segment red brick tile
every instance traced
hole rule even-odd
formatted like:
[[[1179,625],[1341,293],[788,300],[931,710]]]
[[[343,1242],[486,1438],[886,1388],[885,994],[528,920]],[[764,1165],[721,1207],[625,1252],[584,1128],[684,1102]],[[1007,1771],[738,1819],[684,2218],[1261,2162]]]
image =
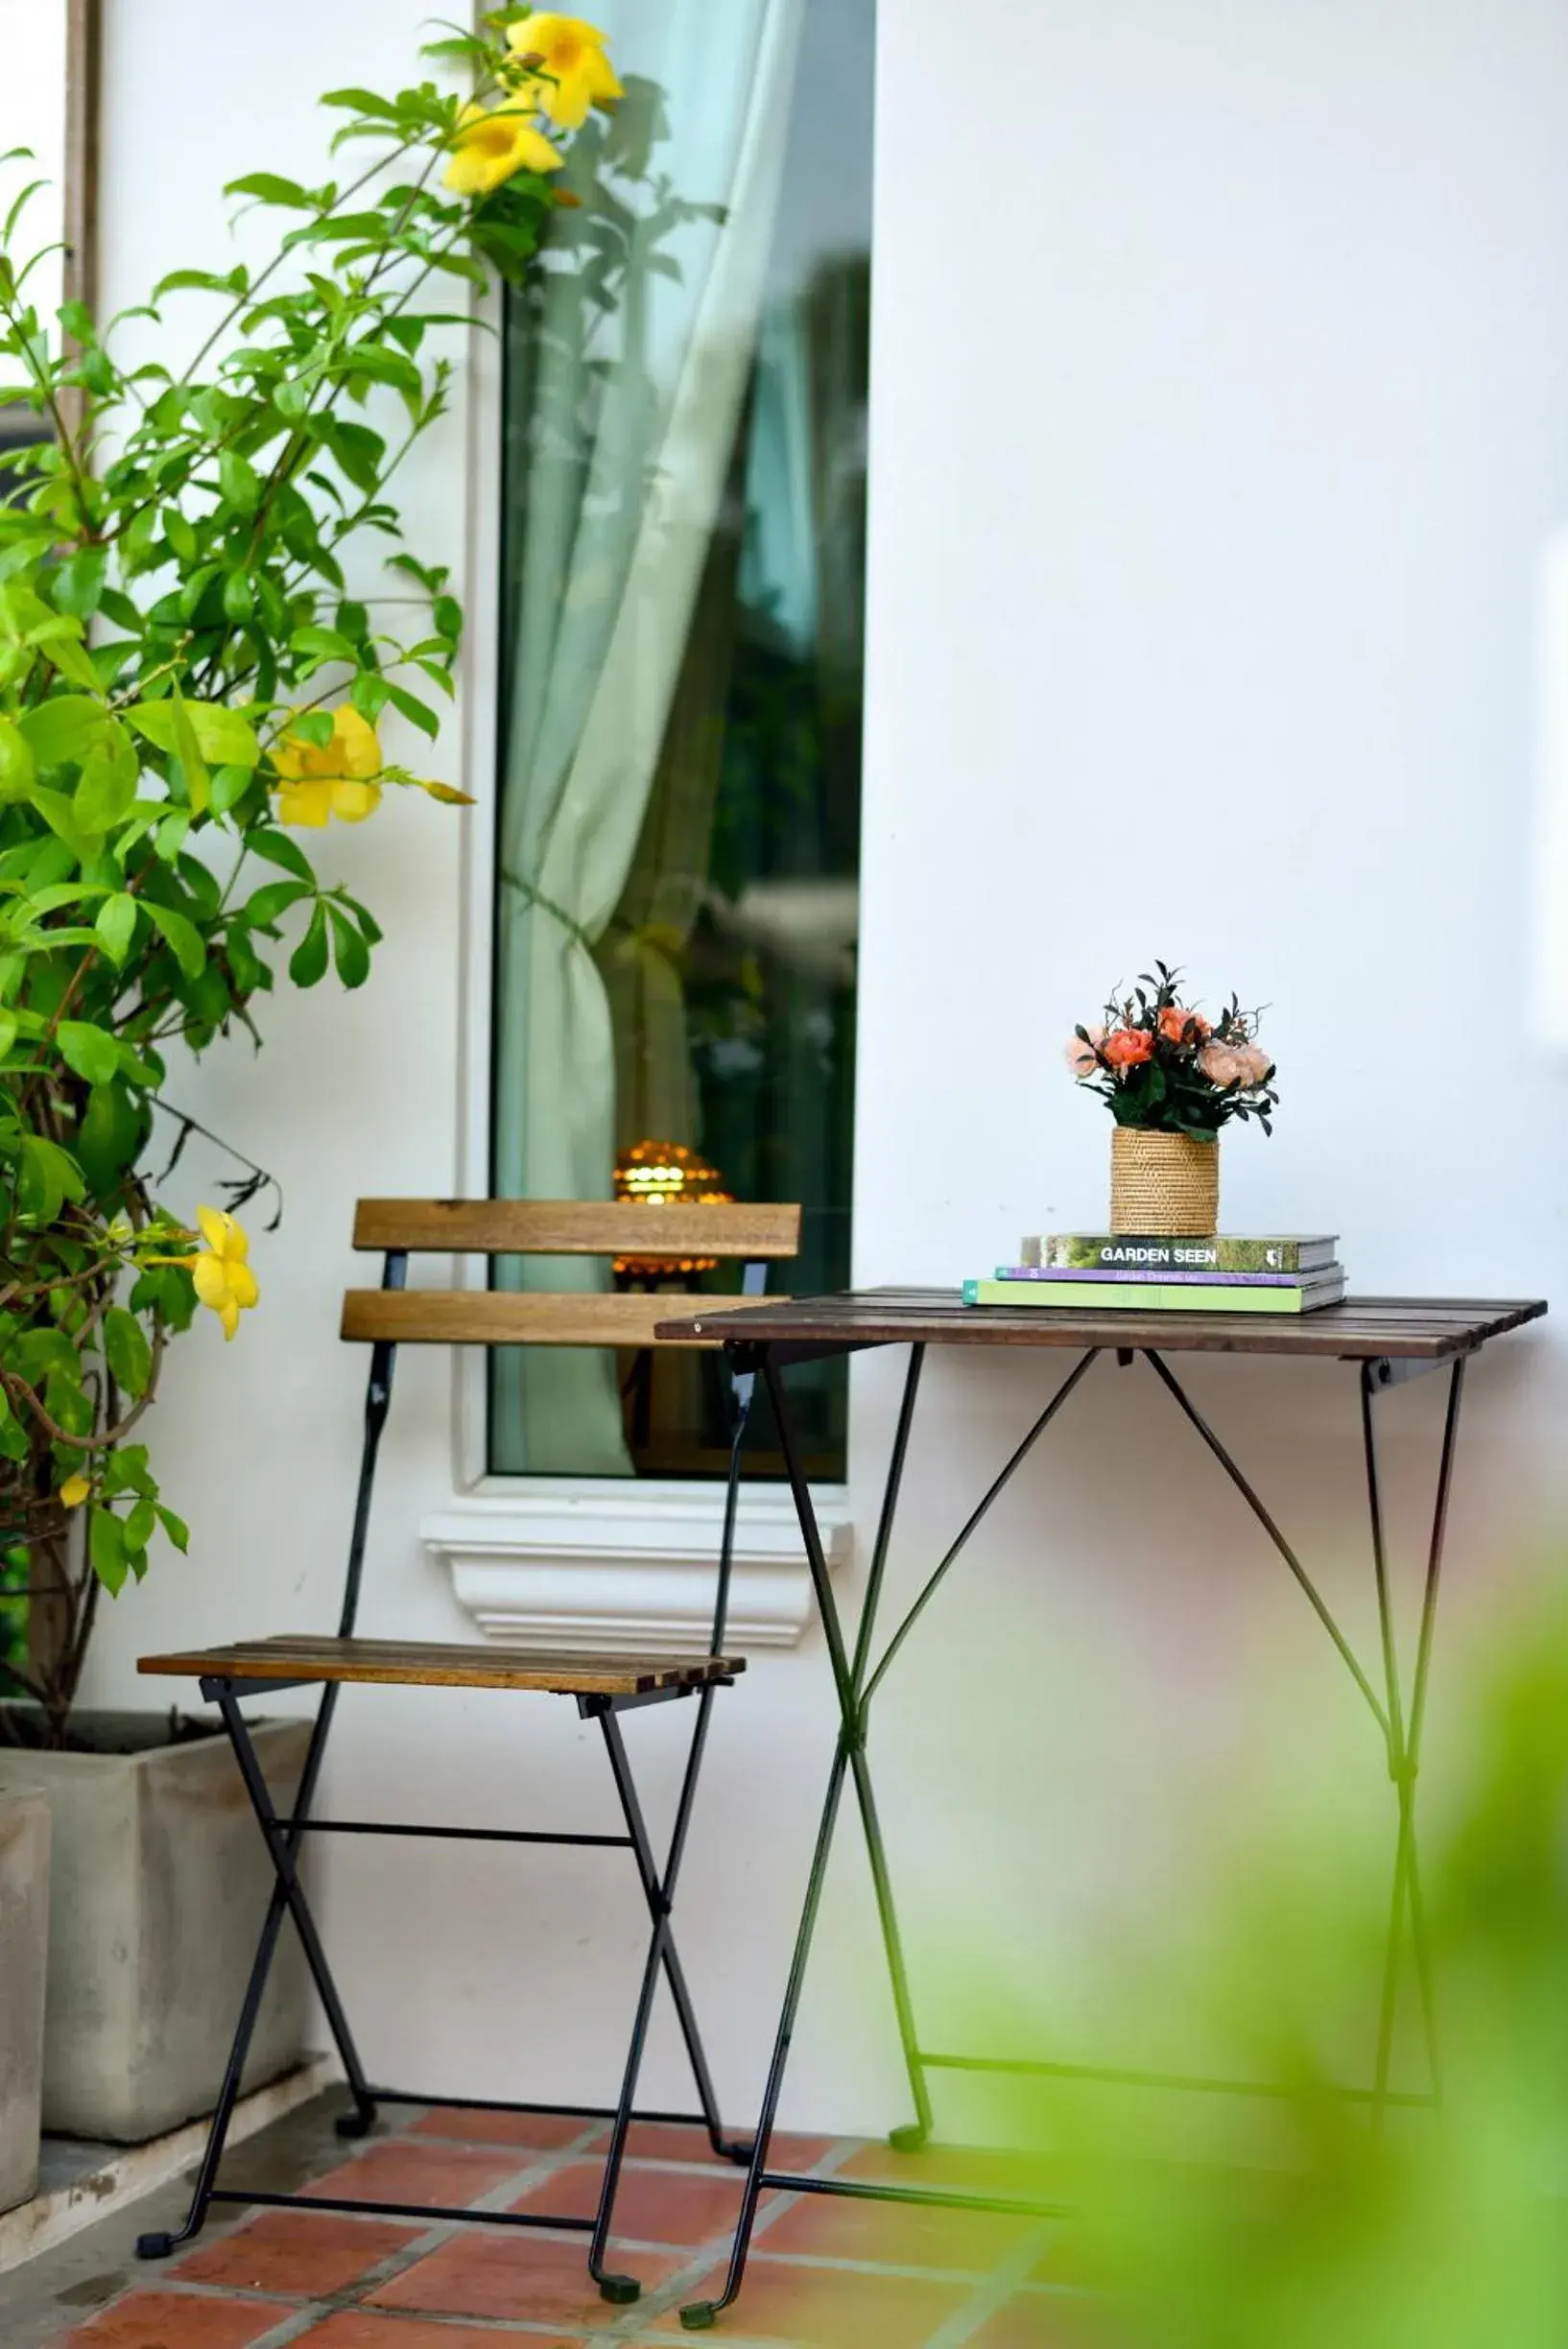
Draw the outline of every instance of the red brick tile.
[[[429,2111],[412,2124],[408,2135],[488,2147],[503,2147],[543,2151],[558,2149],[582,2138],[593,2124],[582,2116],[492,2112],[441,2106]]]
[[[525,2337],[510,2333],[499,2335],[491,2328],[403,2317],[379,2316],[361,2310],[337,2313],[300,2337],[300,2349],[502,2349],[506,2342],[521,2343]],[[527,2349],[589,2349],[584,2336],[554,2337],[536,2334],[527,2337]]]
[[[616,2199],[612,2232],[619,2241],[697,2247],[733,2233],[739,2215],[744,2179],[739,2171],[726,2174],[629,2165],[623,2170]],[[570,2163],[511,2206],[518,2211],[550,2212],[569,2217],[594,2217],[604,2175],[599,2163]],[[767,2195],[762,2206],[777,2198]]]
[[[364,2152],[320,2178],[303,2190],[309,2196],[359,2201],[371,2200],[408,2205],[465,2207],[526,2167],[514,2154],[503,2150],[487,2151],[420,2141],[372,2143]]]
[[[418,2228],[339,2217],[333,2214],[271,2210],[233,2234],[199,2248],[174,2271],[179,2280],[310,2299],[323,2298],[347,2290],[391,2255],[419,2239]]]
[[[791,2349],[918,2349],[962,2306],[971,2289],[968,2285],[802,2266],[752,2254],[738,2300],[721,2323],[750,2339],[787,2343]],[[718,2298],[724,2288],[724,2269],[717,2268],[684,2297],[692,2301]],[[658,2324],[659,2331],[679,2330],[678,2313],[673,2311]]]
[[[1037,2219],[819,2195],[803,2195],[769,2226],[766,2239],[767,2252],[988,2274],[1026,2236],[1043,2224]]]
[[[701,2125],[637,2122],[630,2128],[627,2148],[630,2158],[715,2164],[726,2170],[737,2167],[715,2153]],[[770,2167],[796,2171],[813,2170],[839,2141],[831,2138],[777,2133],[770,2147]],[[728,2131],[734,2141],[749,2146],[752,2133],[748,2125],[731,2122]]]
[[[540,2236],[475,2230],[462,2233],[370,2295],[376,2306],[431,2313],[586,2329],[606,2323],[607,2311],[586,2270],[586,2238],[566,2242]],[[650,2291],[677,2272],[679,2262],[643,2253],[628,2265]]]
[[[287,2305],[233,2301],[206,2295],[135,2291],[63,2338],[57,2349],[246,2349],[290,2314]]]

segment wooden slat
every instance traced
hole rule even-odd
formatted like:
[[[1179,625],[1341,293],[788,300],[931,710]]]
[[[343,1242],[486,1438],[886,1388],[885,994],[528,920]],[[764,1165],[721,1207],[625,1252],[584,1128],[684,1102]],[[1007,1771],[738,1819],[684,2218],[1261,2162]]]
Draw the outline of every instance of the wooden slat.
[[[349,1291],[344,1297],[341,1334],[346,1341],[439,1344],[648,1347],[667,1342],[655,1338],[655,1327],[675,1302],[668,1293],[544,1294],[479,1291]],[[716,1346],[721,1339],[688,1338],[676,1341],[689,1347]],[[736,1299],[737,1308],[750,1310],[747,1301]]]
[[[1437,1361],[1452,1358],[1547,1314],[1544,1300],[1354,1299],[1303,1316],[1021,1308],[965,1307],[956,1292],[888,1289],[813,1299],[764,1300],[742,1319],[724,1302],[661,1318],[655,1333],[665,1343],[724,1338],[831,1347],[907,1343],[1057,1348],[1118,1347],[1362,1360],[1391,1358]]]
[[[751,1261],[790,1259],[798,1253],[801,1210],[797,1204],[660,1205],[638,1202],[563,1202],[495,1200],[365,1200],[357,1203],[353,1246],[361,1250],[525,1255],[702,1255]]]
[[[507,1689],[575,1695],[633,1696],[674,1687],[697,1686],[745,1671],[745,1659],[728,1657],[606,1656],[578,1652],[546,1653],[486,1646],[279,1637],[258,1642],[141,1658],[138,1670],[148,1675]]]

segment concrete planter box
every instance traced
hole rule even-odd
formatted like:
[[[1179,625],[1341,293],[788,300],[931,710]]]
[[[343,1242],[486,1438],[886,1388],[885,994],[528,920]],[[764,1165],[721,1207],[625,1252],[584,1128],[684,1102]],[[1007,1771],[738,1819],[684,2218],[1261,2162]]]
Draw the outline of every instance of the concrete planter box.
[[[50,1817],[47,1797],[41,1792],[0,1792],[0,2213],[31,2199],[37,2185],[44,2026],[44,2002],[49,1907]]]
[[[226,1738],[188,1724],[172,1744],[168,1715],[76,1716],[72,1735],[88,1749],[59,1753],[0,1747],[0,1785],[43,1787],[54,1817],[42,2124],[50,2131],[116,2142],[139,2143],[212,2109],[273,1877]],[[307,2014],[305,1970],[292,1929],[286,1923],[245,2076],[247,2090],[291,2068],[302,2051]],[[309,1722],[278,1721],[255,1726],[256,1754],[280,1811],[293,1804],[309,1741]]]

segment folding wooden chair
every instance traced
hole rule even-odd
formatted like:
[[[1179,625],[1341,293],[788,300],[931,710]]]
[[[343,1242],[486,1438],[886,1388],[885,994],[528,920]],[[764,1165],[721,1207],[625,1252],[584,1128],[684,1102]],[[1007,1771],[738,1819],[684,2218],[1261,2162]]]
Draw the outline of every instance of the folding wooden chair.
[[[671,1910],[703,1755],[714,1690],[730,1684],[745,1663],[724,1651],[742,1451],[753,1380],[736,1378],[728,1478],[709,1652],[681,1657],[541,1653],[483,1644],[431,1646],[367,1640],[355,1636],[376,1464],[399,1344],[651,1346],[671,1300],[656,1293],[569,1295],[406,1289],[410,1254],[739,1258],[745,1265],[743,1296],[761,1300],[769,1262],[797,1253],[798,1206],[363,1200],[356,1211],[354,1246],[385,1255],[381,1289],[347,1293],[341,1335],[371,1345],[362,1460],[338,1636],[279,1636],[212,1650],[142,1658],[141,1672],[193,1677],[220,1711],[276,1877],[189,2211],[179,2232],[144,2235],[136,2246],[143,2259],[164,2258],[199,2233],[213,2202],[290,2204],[420,2218],[590,2231],[589,2268],[606,2300],[635,2301],[639,2284],[604,2266],[630,2121],[700,2118],[634,2109],[637,2083],[657,1980],[668,1981],[698,2091],[701,2123],[717,2154],[745,2162],[750,2147],[726,2141],[689,1992],[672,1935]],[[630,1848],[653,1926],[618,2099],[614,2107],[518,2103],[410,2093],[368,2083],[297,1867],[301,1837],[337,1831],[487,1842]],[[365,2136],[382,2105],[440,2103],[480,2110],[563,2114],[614,2123],[595,2218],[439,2209],[221,2189],[216,2182],[242,2074],[285,1913],[293,1918],[354,2100],[336,2126],[345,2139]],[[580,1717],[599,1721],[626,1827],[624,1836],[318,1819],[310,1815],[341,1687],[350,1682],[540,1692],[575,1697]],[[638,1797],[619,1721],[626,1711],[697,1696],[696,1719],[666,1860],[660,1868]],[[297,1797],[289,1816],[277,1815],[239,1706],[244,1697],[303,1684],[322,1689]]]

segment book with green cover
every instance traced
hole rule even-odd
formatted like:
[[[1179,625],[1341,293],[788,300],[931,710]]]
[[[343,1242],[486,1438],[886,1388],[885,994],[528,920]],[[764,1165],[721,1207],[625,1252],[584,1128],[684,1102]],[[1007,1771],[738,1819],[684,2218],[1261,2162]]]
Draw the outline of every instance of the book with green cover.
[[[1162,1271],[1303,1274],[1334,1266],[1337,1238],[1318,1235],[1236,1236],[1109,1235],[1032,1236],[1022,1242],[1021,1262],[1024,1267],[1082,1270],[1142,1270],[1156,1278]]]
[[[1081,1284],[985,1279],[966,1279],[962,1287],[964,1305],[1065,1311],[1081,1315],[1107,1311],[1298,1315],[1341,1302],[1345,1287],[1343,1272],[1337,1269],[1294,1286],[1254,1288],[1217,1285],[1147,1283],[1096,1285],[1087,1290]]]

